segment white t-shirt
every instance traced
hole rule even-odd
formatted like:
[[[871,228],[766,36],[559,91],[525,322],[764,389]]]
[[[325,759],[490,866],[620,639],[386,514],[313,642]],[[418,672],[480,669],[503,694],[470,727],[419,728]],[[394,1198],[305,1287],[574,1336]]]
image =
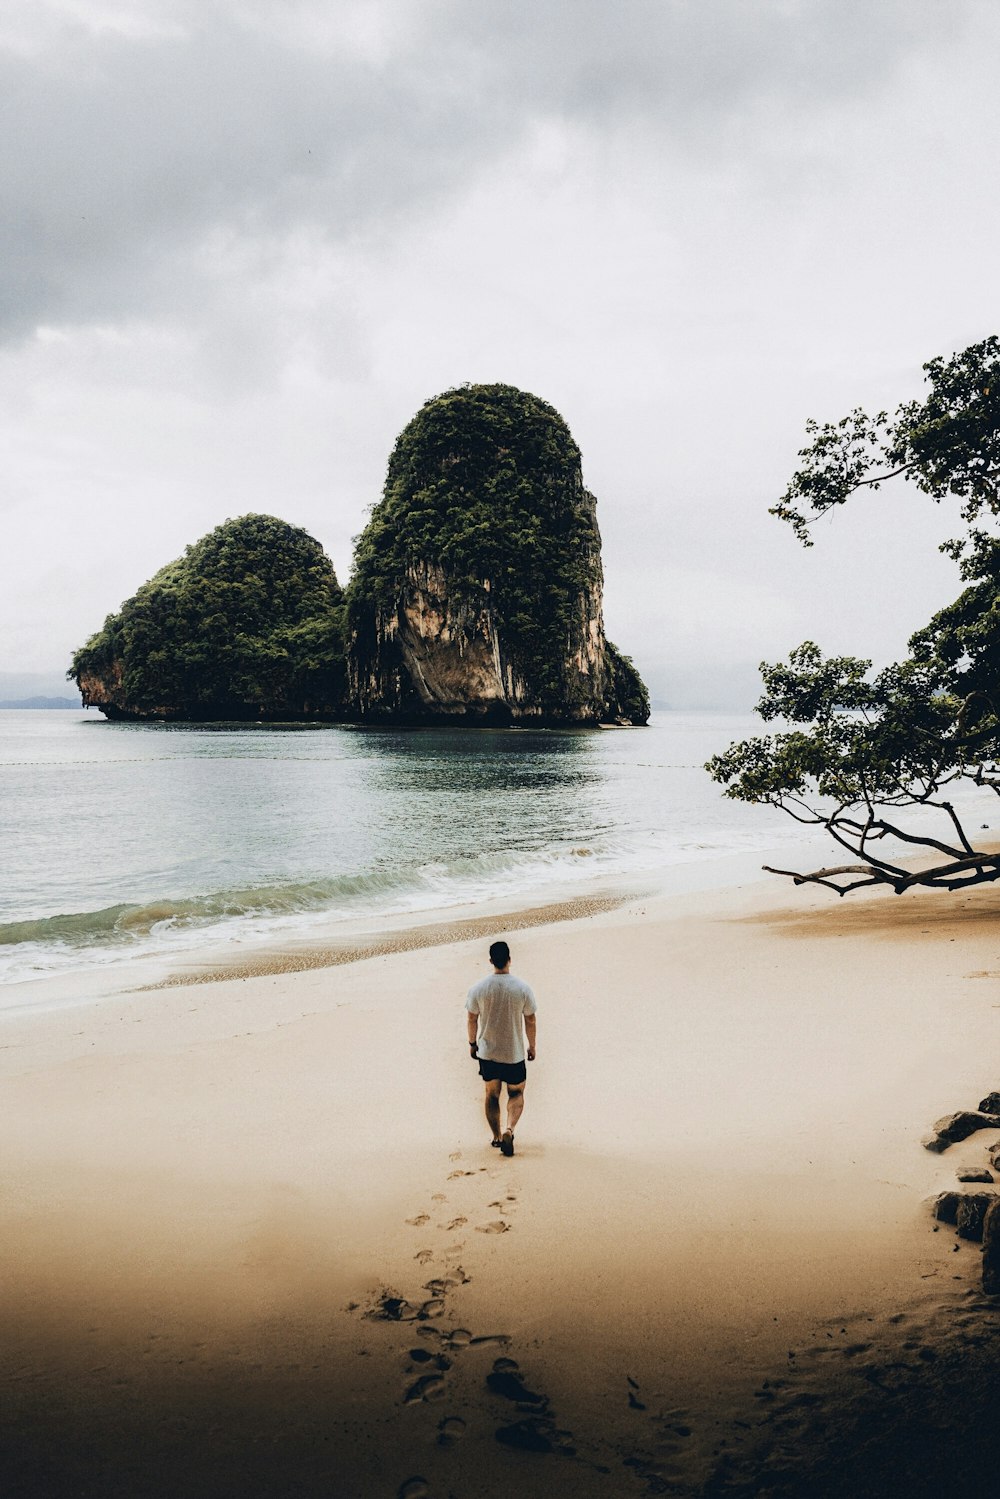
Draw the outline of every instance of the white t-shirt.
[[[525,1060],[523,1036],[523,1016],[535,1014],[537,1008],[534,994],[528,985],[513,975],[494,973],[480,981],[469,990],[465,1010],[479,1017],[477,1052],[480,1058],[496,1062],[516,1063]]]

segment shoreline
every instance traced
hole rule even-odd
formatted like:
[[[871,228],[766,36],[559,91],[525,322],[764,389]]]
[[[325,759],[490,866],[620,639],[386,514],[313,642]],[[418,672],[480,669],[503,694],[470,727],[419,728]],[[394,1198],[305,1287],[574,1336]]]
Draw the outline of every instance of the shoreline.
[[[189,964],[159,982],[142,986],[142,992],[169,987],[221,982],[334,967],[394,953],[402,953],[495,935],[499,926],[512,933],[584,918],[617,909],[635,896],[597,892],[555,902],[473,916],[457,916],[450,920],[435,920],[408,926],[394,926],[388,922],[370,936],[345,937],[338,943],[308,944],[301,938],[294,946],[264,947],[243,959],[216,966],[207,961]]]
[[[843,1474],[853,1443],[875,1474],[938,1466],[923,1426],[945,1433],[960,1471],[981,1449],[962,1425],[975,1402],[974,1368],[996,1350],[996,1306],[976,1289],[977,1248],[933,1227],[926,1202],[1000,1134],[986,1133],[933,1157],[918,1142],[935,1119],[991,1090],[1000,953],[989,887],[956,897],[874,895],[848,901],[759,881],[715,891],[617,897],[599,910],[519,930],[514,961],[540,994],[539,1043],[516,1157],[500,1164],[486,1145],[478,1082],[463,1055],[461,997],[484,963],[478,916],[438,946],[392,947],[335,965],[111,994],[83,1008],[22,1008],[3,1017],[8,1130],[4,1378],[13,1494],[286,1494],[292,1474],[304,1494],[398,1495],[411,1480],[460,1499],[517,1485],[527,1499],[548,1499],[555,1484],[597,1499],[648,1493],[746,1495],[826,1492],[810,1452]],[[513,1360],[534,1402],[511,1402],[488,1383],[497,1357]],[[383,1315],[387,1296],[414,1307],[413,1320]],[[889,1413],[899,1432],[854,1434]]]
[[[36,973],[0,982],[0,1015],[36,1005],[76,1004],[109,994],[330,966],[389,951],[428,945],[420,934],[435,928],[440,932],[430,945],[459,940],[513,921],[518,931],[540,923],[569,920],[642,898],[669,897],[675,899],[725,892],[745,884],[764,887],[772,880],[761,861],[780,852],[795,857],[813,857],[821,840],[815,839],[689,858],[627,874],[598,873],[573,881],[556,881],[519,896],[509,892],[471,900],[422,907],[324,917],[314,912],[297,932],[283,927],[238,938],[192,931],[183,946],[139,949]]]

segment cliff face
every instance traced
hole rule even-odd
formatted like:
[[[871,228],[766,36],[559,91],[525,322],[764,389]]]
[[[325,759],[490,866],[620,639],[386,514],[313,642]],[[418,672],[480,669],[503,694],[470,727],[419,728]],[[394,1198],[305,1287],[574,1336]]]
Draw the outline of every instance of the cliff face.
[[[592,722],[604,679],[604,643],[599,590],[581,595],[576,643],[565,665],[566,688],[564,713],[547,713],[525,675],[504,644],[493,603],[490,580],[484,580],[474,594],[467,586],[456,600],[442,567],[422,561],[407,568],[395,608],[374,610],[366,626],[358,623],[351,635],[348,662],[348,696],[362,718],[391,721],[430,720],[505,723],[520,721],[541,722],[555,716],[570,722]]]
[[[646,721],[649,701],[632,665],[605,642],[602,604],[603,578],[595,500],[583,487],[579,452],[561,418],[546,404],[509,386],[465,387],[430,402],[401,435],[390,461],[385,493],[358,545],[356,573],[349,592],[348,695],[351,713],[370,721],[568,724]]]

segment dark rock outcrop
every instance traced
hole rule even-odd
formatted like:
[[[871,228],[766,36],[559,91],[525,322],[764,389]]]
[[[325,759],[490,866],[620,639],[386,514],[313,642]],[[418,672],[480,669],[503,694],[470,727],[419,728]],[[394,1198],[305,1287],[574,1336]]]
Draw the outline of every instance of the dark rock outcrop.
[[[989,1295],[1000,1295],[1000,1197],[989,1206],[984,1218],[982,1240],[983,1244],[982,1281],[984,1292]]]
[[[933,1217],[940,1222],[954,1225],[957,1221],[957,1215],[959,1203],[963,1194],[953,1191],[946,1191],[941,1193],[935,1198],[932,1208]]]
[[[977,1111],[959,1111],[936,1121],[933,1127],[933,1132],[922,1140],[925,1149],[940,1154],[951,1145],[967,1138],[972,1134],[983,1129],[1000,1128],[1000,1116]]]
[[[983,1236],[984,1221],[988,1211],[996,1202],[1000,1201],[996,1193],[979,1192],[961,1195],[957,1206],[956,1225],[959,1237],[978,1242]]]

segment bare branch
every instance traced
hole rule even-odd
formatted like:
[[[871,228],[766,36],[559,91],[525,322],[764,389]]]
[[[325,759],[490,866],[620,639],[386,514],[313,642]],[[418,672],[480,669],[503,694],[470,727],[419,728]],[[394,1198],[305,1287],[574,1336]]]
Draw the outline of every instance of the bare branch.
[[[897,895],[918,886],[951,891],[1000,880],[1000,853],[991,854],[980,853],[957,859],[948,864],[906,874],[900,871],[900,877],[894,878],[867,863],[825,867],[810,873],[763,865],[765,871],[791,878],[796,885],[814,883],[829,889],[842,896],[856,889],[881,885],[890,887]],[[864,877],[844,884],[836,883],[837,877],[858,874]]]
[[[968,854],[972,854],[974,851],[960,822],[952,804],[948,802],[942,802],[941,805],[947,813],[953,824],[964,849]]]
[[[829,876],[856,871],[861,872],[865,871],[865,866],[856,865],[830,869],[808,874],[767,866],[761,866],[765,871],[790,877],[797,886],[806,883],[816,883],[832,890],[841,896],[855,889],[884,882],[868,870],[868,877],[842,886],[835,883]]]
[[[970,883],[985,882],[1000,878],[1000,854],[990,854],[980,853],[965,858],[957,859],[952,864],[937,866],[927,870],[913,872],[900,883],[900,891],[919,884],[939,884],[947,880],[953,875],[968,869],[977,868],[980,872],[978,877]]]
[[[971,854],[975,852],[965,839],[959,826],[958,830],[963,839],[964,848],[956,848],[930,836],[910,834],[883,820],[879,820],[877,825],[881,830],[878,836],[892,836],[909,843],[936,849],[940,852],[955,858],[961,858],[964,853]]]
[[[839,844],[853,854],[863,857],[874,870],[881,870],[897,877],[905,876],[906,871],[900,867],[878,857],[851,844],[849,840],[840,833],[837,826],[829,822],[826,825],[829,833]],[[850,825],[849,820],[844,819],[845,824]],[[860,824],[854,824],[854,826],[860,830]]]

